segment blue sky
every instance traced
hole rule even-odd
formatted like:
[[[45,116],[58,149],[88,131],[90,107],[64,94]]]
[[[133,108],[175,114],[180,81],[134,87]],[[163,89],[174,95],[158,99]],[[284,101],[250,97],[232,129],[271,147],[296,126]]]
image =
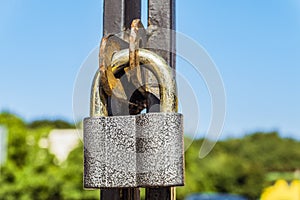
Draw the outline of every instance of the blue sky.
[[[257,130],[269,131],[278,130],[285,136],[292,136],[300,140],[300,0],[270,0],[266,1],[254,0],[243,1],[231,0],[226,1],[208,0],[198,0],[182,1],[178,0],[176,12],[177,22],[177,31],[186,34],[203,46],[216,64],[224,82],[227,99],[227,114],[223,134],[227,136],[237,136]],[[74,84],[78,70],[90,51],[98,45],[102,35],[102,1],[97,0],[81,1],[75,1],[1,0],[0,5],[0,110],[8,110],[18,114],[28,121],[43,118],[62,118],[71,121],[73,116],[72,105],[72,96]],[[204,132],[209,120],[209,97],[205,94],[201,103],[201,114],[204,125],[200,130]],[[198,80],[193,80],[191,75],[191,83],[201,92],[204,87],[195,85]],[[184,70],[184,62],[179,62],[178,70]]]

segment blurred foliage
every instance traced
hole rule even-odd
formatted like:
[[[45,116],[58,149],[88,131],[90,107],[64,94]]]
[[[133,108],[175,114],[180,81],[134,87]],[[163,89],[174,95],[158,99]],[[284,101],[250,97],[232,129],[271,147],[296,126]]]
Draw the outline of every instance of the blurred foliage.
[[[295,171],[285,172],[279,172],[281,171],[271,172],[267,173],[265,181],[266,180],[268,182],[275,182],[280,179],[285,179],[283,180],[291,181],[296,180],[294,179],[300,180],[300,169],[299,169]]]
[[[75,125],[74,125],[62,120],[37,120],[32,122],[27,125],[28,128],[38,128],[47,126],[58,129],[66,129],[75,128]]]
[[[260,195],[264,187],[271,185],[273,180],[270,180],[270,176],[276,174],[278,179],[283,178],[288,174],[290,179],[298,178],[298,176],[293,172],[300,168],[300,142],[292,139],[284,138],[279,137],[277,132],[264,133],[258,132],[238,139],[228,139],[224,141],[219,141],[211,153],[203,159],[199,159],[199,151],[203,140],[198,140],[194,141],[185,154],[186,168],[186,186],[177,189],[177,195],[181,200],[187,193],[208,192],[213,192],[232,193],[244,195],[250,199],[257,199]]]
[[[224,144],[216,145],[215,149],[207,156],[203,159],[199,159],[199,150],[203,140],[198,140],[193,143],[185,154],[186,158],[186,186],[177,189],[178,198],[182,199],[186,194],[200,192],[213,192],[228,193],[241,194],[254,199],[260,194],[264,180],[265,169],[258,163],[248,160],[244,157],[239,156],[239,150],[233,153],[227,153],[224,147],[232,144],[225,142],[219,142]]]
[[[276,178],[280,178],[280,174],[285,174],[289,173],[291,179],[294,179],[292,172],[300,168],[300,142],[290,139],[282,138],[275,132],[269,133],[256,133],[237,139],[228,139],[218,142],[211,153],[203,159],[199,159],[199,152],[203,139],[195,140],[185,153],[186,167],[185,165],[186,182],[185,187],[177,187],[177,200],[183,199],[188,193],[209,192],[231,193],[244,195],[250,199],[257,199],[260,195],[264,187],[272,185],[274,181],[268,178],[276,174]],[[48,150],[39,147],[39,140],[46,137],[52,128],[73,128],[73,125],[60,120],[52,121],[45,120],[34,122],[28,124],[18,117],[8,113],[2,113],[0,116],[0,125],[5,125],[9,132],[8,137],[8,156],[6,164],[1,167],[0,186],[0,199],[99,199],[99,190],[85,191],[82,186],[83,162],[83,158],[82,143],[70,153],[67,160],[60,164],[56,159]]]
[[[52,123],[50,120],[47,124],[45,119],[42,123],[31,123],[38,125],[34,128],[29,126],[23,122],[20,118],[8,113],[2,113],[0,116],[0,124],[5,126],[8,130],[8,155],[6,164],[0,168],[0,199],[42,200],[49,199],[99,199],[99,191],[87,191],[83,190],[82,182],[83,166],[82,144],[78,146],[75,150],[70,153],[68,159],[63,163],[59,165],[54,155],[50,154],[48,149],[40,148],[38,143],[41,138],[47,137],[51,129],[58,128],[55,124],[66,124],[66,122],[62,123]],[[72,127],[72,125],[62,126],[62,128]]]

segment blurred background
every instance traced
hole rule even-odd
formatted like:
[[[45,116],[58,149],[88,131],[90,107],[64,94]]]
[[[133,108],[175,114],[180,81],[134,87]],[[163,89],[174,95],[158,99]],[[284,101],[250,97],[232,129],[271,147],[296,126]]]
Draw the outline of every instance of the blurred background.
[[[186,186],[177,189],[177,199],[197,200],[206,199],[251,199],[274,200],[278,199],[299,200],[300,196],[300,91],[300,0],[241,1],[193,0],[187,2],[178,0],[176,9],[177,31],[191,37],[205,49],[214,61],[223,79],[227,97],[227,115],[221,139],[210,154],[203,159],[199,159],[199,150],[210,121],[210,96],[202,80],[197,80],[190,71],[185,74],[199,99],[201,120],[200,126],[194,142],[187,131],[185,139],[187,144],[193,143],[186,151]],[[74,1],[1,0],[0,5],[0,165],[0,199],[99,199],[99,191],[83,191],[82,186],[82,142],[76,128],[72,108],[72,95],[75,80],[81,65],[92,50],[98,46],[102,35],[102,0]],[[184,71],[187,64],[179,59],[177,66],[178,71]],[[146,4],[143,4],[143,23],[146,24]]]

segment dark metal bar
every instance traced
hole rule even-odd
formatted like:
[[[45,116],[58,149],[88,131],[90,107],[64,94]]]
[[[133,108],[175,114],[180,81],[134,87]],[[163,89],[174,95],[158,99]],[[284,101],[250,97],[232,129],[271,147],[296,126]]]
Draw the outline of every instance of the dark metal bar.
[[[139,188],[129,188],[127,189],[123,189],[122,198],[122,200],[140,200],[140,195]]]
[[[123,18],[124,14],[124,0],[104,0],[103,13],[104,11],[103,18],[103,36],[104,36],[111,33],[118,33],[122,31],[123,29],[124,22]]]
[[[141,0],[104,0],[104,6],[103,11],[104,9],[103,26],[103,35],[114,34],[119,33],[126,30],[130,28],[132,20],[141,17]],[[119,189],[107,189],[101,190],[101,200],[139,200],[139,188],[121,188]]]
[[[141,0],[104,0],[104,6],[103,11],[104,9],[103,26],[103,35],[120,33],[121,32],[125,30],[130,28],[132,20],[135,19],[140,19],[141,15]]]
[[[140,19],[141,17],[141,0],[125,0],[125,5],[124,20],[124,25],[125,29],[129,29],[131,26],[132,21],[135,19]]]
[[[151,49],[151,47],[165,47],[170,50],[168,52],[160,51],[156,49],[152,49],[164,58],[168,63],[171,67],[175,69],[176,60],[175,49],[176,44],[175,37],[175,32],[170,31],[176,29],[175,16],[175,0],[148,0],[148,23],[149,34],[148,45]],[[150,28],[154,26],[156,28]],[[162,30],[158,28],[164,29]]]
[[[148,0],[148,32],[149,36],[148,41],[148,46],[156,53],[163,57],[172,68],[175,69],[176,61],[175,48],[176,44],[175,32],[170,30],[175,30],[175,0]],[[166,187],[162,188],[146,188],[146,200],[175,200],[176,196],[175,187]],[[169,50],[167,51],[159,50],[161,46],[165,48]]]
[[[175,188],[173,187],[167,187],[163,188],[146,188],[146,200],[166,200],[166,199],[170,200],[174,200],[176,199]]]
[[[102,189],[101,192],[100,196],[100,200],[109,200],[107,199],[114,200],[121,200],[120,194],[120,190],[118,189]]]
[[[102,189],[101,192],[100,200],[140,200],[140,197],[139,190],[136,190],[136,188],[120,189],[117,188],[113,189]]]

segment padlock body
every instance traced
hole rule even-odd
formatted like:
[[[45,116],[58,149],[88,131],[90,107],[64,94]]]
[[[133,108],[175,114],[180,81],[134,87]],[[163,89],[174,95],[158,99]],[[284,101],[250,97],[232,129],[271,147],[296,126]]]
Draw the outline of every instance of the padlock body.
[[[147,113],[138,115],[86,118],[84,122],[84,188],[110,188],[133,187],[179,186],[184,184],[184,168],[183,145],[183,116],[178,113]]]
[[[85,118],[84,121],[84,188],[103,188],[126,187],[137,186],[136,179],[136,135],[135,116],[112,116],[110,117],[101,117]]]
[[[137,139],[136,137],[137,151],[137,182],[139,186],[147,187],[166,186],[179,186],[184,184],[184,175],[183,128],[183,115],[178,113],[144,113],[136,116],[136,127]]]

